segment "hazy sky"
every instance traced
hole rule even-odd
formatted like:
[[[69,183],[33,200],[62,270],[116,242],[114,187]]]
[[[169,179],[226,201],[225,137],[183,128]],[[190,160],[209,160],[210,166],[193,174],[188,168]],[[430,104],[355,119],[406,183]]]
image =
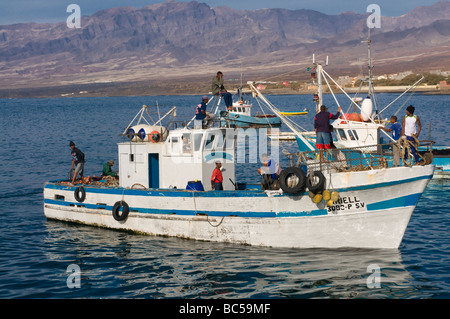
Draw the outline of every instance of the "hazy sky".
[[[140,8],[147,5],[164,2],[164,0],[1,0],[0,5],[0,25],[17,23],[22,22],[58,22],[65,21],[70,14],[66,12],[67,6],[72,3],[80,6],[82,15],[91,15],[100,10],[113,7],[126,6],[131,6]],[[328,14],[337,14],[347,11],[352,11],[358,13],[364,13],[369,4],[378,4],[381,8],[381,12],[383,16],[398,16],[402,15],[418,6],[431,5],[439,1],[437,0],[279,0],[275,1],[271,0],[197,0],[206,3],[212,7],[222,6],[226,6],[238,9],[251,10],[266,8],[307,9],[311,9]],[[189,0],[176,0],[179,2]]]

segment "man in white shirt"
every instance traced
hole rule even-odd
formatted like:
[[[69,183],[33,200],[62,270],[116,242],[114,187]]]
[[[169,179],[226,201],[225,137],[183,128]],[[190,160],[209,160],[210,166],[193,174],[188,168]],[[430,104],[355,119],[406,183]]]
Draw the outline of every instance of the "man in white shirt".
[[[414,157],[416,163],[418,163],[420,159],[418,154],[416,150],[415,139],[417,139],[421,131],[421,123],[419,117],[416,115],[414,115],[415,108],[411,105],[407,107],[406,112],[407,115],[403,117],[402,126],[402,131],[401,135],[406,137],[406,139],[412,143],[411,152]],[[405,154],[405,159],[407,159],[408,154]]]

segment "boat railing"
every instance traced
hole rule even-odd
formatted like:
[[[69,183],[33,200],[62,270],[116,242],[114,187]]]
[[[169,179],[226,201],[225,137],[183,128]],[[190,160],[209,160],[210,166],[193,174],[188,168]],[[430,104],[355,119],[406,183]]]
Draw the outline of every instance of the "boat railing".
[[[204,120],[203,122],[202,129],[213,128],[229,128],[236,127],[235,119],[237,116],[222,118],[224,117],[216,117],[211,120]],[[158,132],[162,138],[157,141],[161,142],[164,141],[167,136],[166,132],[167,133],[171,130],[184,129],[191,129],[195,127],[193,122],[189,127],[187,121],[177,121],[173,120],[165,125],[167,126],[162,126]],[[145,139],[141,132],[134,132],[128,131],[128,132],[121,134],[124,143],[125,141],[142,142],[146,142],[150,140],[148,135]]]
[[[287,154],[289,166],[296,167],[300,167],[307,171],[327,171],[338,172],[359,171],[392,167],[394,166],[393,159],[393,148],[400,146],[396,143],[390,143],[388,144],[380,144],[369,146],[346,148],[334,148],[321,151],[317,150],[313,151],[299,152]],[[407,154],[406,159],[401,157],[405,154],[399,149],[400,157],[404,166],[412,166],[414,161],[410,160],[411,155]],[[431,154],[433,143],[432,141],[420,141],[421,146],[426,146],[428,154]],[[422,164],[432,164],[432,157],[425,155],[419,155],[423,160]]]

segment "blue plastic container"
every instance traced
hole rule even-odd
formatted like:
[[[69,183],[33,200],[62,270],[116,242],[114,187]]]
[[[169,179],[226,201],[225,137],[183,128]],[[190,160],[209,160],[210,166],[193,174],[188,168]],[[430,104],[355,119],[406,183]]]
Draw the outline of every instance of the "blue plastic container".
[[[203,191],[204,191],[204,188],[201,181],[188,181],[188,186],[187,184],[186,190]]]

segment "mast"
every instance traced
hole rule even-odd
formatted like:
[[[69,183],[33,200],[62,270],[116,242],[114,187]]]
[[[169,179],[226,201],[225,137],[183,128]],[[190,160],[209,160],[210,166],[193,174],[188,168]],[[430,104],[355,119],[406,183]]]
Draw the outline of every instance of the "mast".
[[[372,76],[373,76],[372,72],[373,68],[372,62],[371,51],[371,41],[370,32],[371,28],[369,28],[368,31],[368,37],[367,41],[368,47],[368,63],[369,81],[369,85],[368,96],[371,97],[373,93],[373,81]]]
[[[320,111],[320,107],[323,103],[323,96],[322,77],[322,66],[321,64],[317,64],[317,68],[318,86],[318,96],[319,98],[316,104],[316,113],[319,113]]]
[[[316,113],[320,113],[320,108],[323,103],[323,77],[322,79],[323,66],[319,63],[316,62],[315,54],[313,54],[313,64],[315,67],[317,78],[318,93],[317,96],[318,98],[314,100],[316,103]],[[326,67],[328,64],[328,55],[326,58]]]

